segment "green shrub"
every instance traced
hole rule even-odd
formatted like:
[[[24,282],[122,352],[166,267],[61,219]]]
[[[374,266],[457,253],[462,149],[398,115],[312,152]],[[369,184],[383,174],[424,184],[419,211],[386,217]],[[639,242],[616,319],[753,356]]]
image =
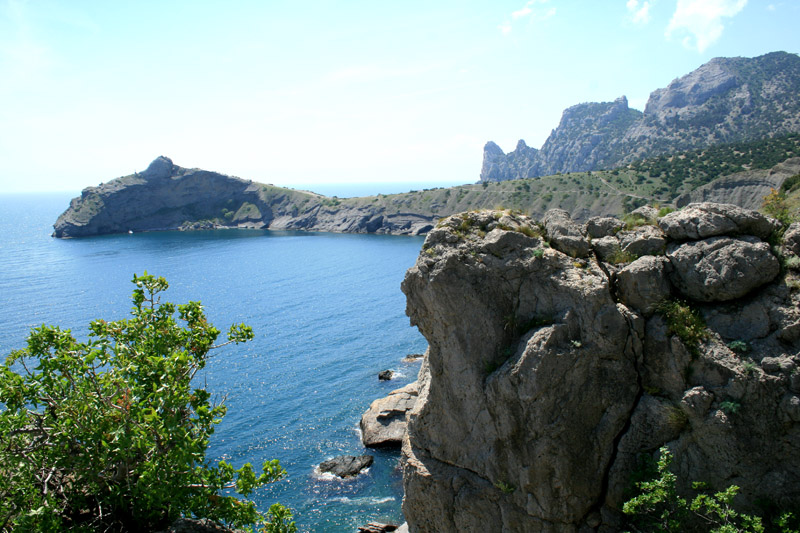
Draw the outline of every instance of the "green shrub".
[[[709,531],[713,533],[726,533],[747,532],[760,533],[765,530],[760,517],[741,513],[733,509],[733,500],[739,490],[739,486],[733,485],[722,491],[711,494],[703,483],[693,483],[693,488],[701,492],[689,503],[677,494],[677,476],[668,470],[673,458],[667,447],[662,447],[657,465],[658,477],[652,480],[635,483],[640,493],[624,503],[622,510],[628,517],[633,530],[644,532],[681,532],[701,530],[692,524],[699,522],[703,524],[703,531]]]
[[[728,400],[720,403],[720,409],[727,414],[737,414],[741,407],[741,402],[734,400]]]
[[[647,218],[639,214],[628,213],[622,216],[622,221],[625,225],[625,230],[631,230],[637,227],[645,225],[655,225],[655,221]]]
[[[683,343],[694,357],[699,355],[699,344],[704,340],[708,338],[708,334],[704,321],[697,311],[691,308],[687,303],[680,300],[666,300],[657,307],[657,310],[665,319],[669,333],[676,335]]]
[[[78,342],[69,331],[46,325],[31,331],[26,348],[12,353],[0,369],[0,441],[0,530],[29,531],[153,531],[164,528],[181,516],[207,518],[240,527],[266,521],[253,504],[219,492],[231,488],[244,497],[260,486],[280,479],[286,474],[277,461],[266,461],[258,475],[248,463],[237,469],[225,461],[210,463],[205,455],[214,427],[226,413],[225,405],[210,402],[211,394],[201,387],[193,388],[191,380],[205,365],[209,351],[225,344],[245,342],[254,337],[248,325],[231,326],[226,343],[214,345],[220,332],[208,323],[199,301],[177,306],[160,302],[160,293],[168,288],[166,280],[146,274],[134,277],[132,318],[112,322],[92,321],[88,342]],[[266,530],[292,532],[291,513],[279,505],[270,510],[272,521]]]
[[[800,270],[800,257],[795,255],[788,255],[783,258],[783,264],[786,269],[793,270]]]
[[[529,237],[537,238],[541,236],[541,234],[538,230],[538,228],[533,228],[528,225],[522,225],[517,228],[518,232],[523,234]]]
[[[749,350],[749,346],[747,342],[740,340],[734,340],[727,344],[728,348],[733,351],[740,354],[747,353]]]
[[[771,192],[763,198],[762,211],[768,215],[780,221],[784,226],[788,226],[793,220],[789,213],[789,208],[786,199],[785,193],[771,188]]]
[[[495,483],[495,487],[502,491],[505,494],[512,494],[516,489],[517,488],[513,485],[499,480]]]
[[[782,184],[780,188],[780,192],[787,193],[792,192],[800,186],[800,174],[796,174],[786,179]]]
[[[618,245],[613,252],[607,257],[608,263],[616,264],[629,263],[636,260],[639,257],[629,252],[623,250]]]

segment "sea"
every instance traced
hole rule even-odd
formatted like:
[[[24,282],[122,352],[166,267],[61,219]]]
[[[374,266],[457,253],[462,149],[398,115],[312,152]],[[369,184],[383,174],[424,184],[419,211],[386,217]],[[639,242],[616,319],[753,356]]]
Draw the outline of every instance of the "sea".
[[[399,289],[406,270],[413,265],[424,240],[419,237],[241,230],[137,233],[65,240],[51,238],[52,225],[75,194],[0,194],[0,357],[24,346],[28,331],[43,324],[58,325],[85,340],[89,322],[97,317],[112,320],[129,317],[133,275],[146,272],[166,278],[170,286],[163,299],[177,303],[201,301],[211,322],[224,332],[230,324],[243,322],[255,329],[255,341],[218,349],[195,379],[226,404],[229,410],[213,437],[207,458],[227,460],[237,467],[249,461],[257,468],[266,460],[279,459],[289,476],[257,491],[252,498],[264,513],[276,501],[291,508],[300,532],[353,532],[370,521],[401,523],[402,481],[397,450],[366,450],[361,443],[358,422],[372,401],[415,379],[420,364],[403,362],[406,355],[424,352],[427,343],[405,315],[405,298]],[[320,462],[338,455],[360,455],[366,452],[376,457],[372,468],[355,478],[340,481],[315,471]],[[387,368],[396,372],[393,380],[381,383],[376,375]]]

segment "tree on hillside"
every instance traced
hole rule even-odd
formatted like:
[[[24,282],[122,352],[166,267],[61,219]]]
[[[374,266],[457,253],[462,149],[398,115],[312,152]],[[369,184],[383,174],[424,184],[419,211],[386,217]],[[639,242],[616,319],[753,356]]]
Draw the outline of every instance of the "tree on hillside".
[[[214,344],[220,332],[208,323],[199,301],[181,305],[160,302],[160,294],[169,287],[165,279],[146,274],[134,277],[132,318],[111,322],[96,320],[91,323],[88,342],[78,342],[69,331],[47,325],[32,330],[25,349],[12,352],[0,370],[0,531],[155,531],[167,527],[179,517],[207,518],[239,527],[267,521],[252,503],[229,495],[231,490],[246,497],[257,487],[277,480],[286,475],[277,460],[265,462],[258,475],[249,463],[237,469],[225,461],[212,463],[205,458],[210,437],[226,411],[225,405],[211,402],[211,393],[192,384],[192,377],[205,366],[209,352],[225,344],[245,342],[254,337],[250,326],[232,325],[226,343]],[[278,504],[272,506],[266,531],[295,531],[290,512]]]

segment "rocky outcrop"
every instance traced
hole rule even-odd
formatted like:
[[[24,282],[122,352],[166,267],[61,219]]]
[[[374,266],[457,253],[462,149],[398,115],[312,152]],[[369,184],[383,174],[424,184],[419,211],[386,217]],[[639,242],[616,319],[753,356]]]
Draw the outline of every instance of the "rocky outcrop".
[[[800,59],[797,55],[783,52],[776,52],[753,58],[716,58],[651,94],[643,113],[629,108],[624,96],[612,102],[579,104],[564,111],[560,123],[538,151],[523,144],[507,155],[492,141],[484,149],[484,161],[480,179],[485,182],[543,176],[550,174],[614,168],[636,160],[662,154],[702,148],[716,144],[755,140],[784,134],[800,132],[800,105],[796,96],[800,90]],[[720,200],[709,197],[697,200]]]
[[[399,447],[406,432],[406,413],[414,406],[418,393],[418,382],[415,381],[399,389],[394,390],[386,397],[373,401],[369,408],[362,416],[360,423],[363,444],[367,447]]]
[[[690,481],[701,480],[720,490],[734,483],[742,488],[736,505],[751,511],[757,501],[768,501],[785,510],[800,505],[800,347],[800,296],[773,266],[777,262],[758,228],[775,222],[731,206],[705,204],[692,215],[696,226],[674,239],[657,226],[639,234],[644,241],[657,235],[663,240],[660,250],[627,263],[609,264],[592,255],[580,260],[551,246],[532,229],[539,225],[523,216],[482,212],[453,215],[430,232],[415,266],[409,270],[401,287],[407,297],[407,314],[429,342],[429,353],[420,374],[418,399],[408,415],[408,431],[403,443],[405,497],[403,507],[410,531],[483,531],[488,523],[496,531],[620,531],[625,526],[620,506],[629,496],[631,477],[643,455],[654,455],[663,444],[671,448],[682,494],[691,490]],[[695,338],[677,336],[682,330],[659,310],[665,300],[692,310],[705,320],[704,334]],[[694,263],[681,258],[699,246],[703,251]],[[585,225],[580,233],[617,239]],[[746,284],[736,273],[748,271]],[[704,277],[709,283],[689,288]],[[614,228],[614,222],[593,225]]]

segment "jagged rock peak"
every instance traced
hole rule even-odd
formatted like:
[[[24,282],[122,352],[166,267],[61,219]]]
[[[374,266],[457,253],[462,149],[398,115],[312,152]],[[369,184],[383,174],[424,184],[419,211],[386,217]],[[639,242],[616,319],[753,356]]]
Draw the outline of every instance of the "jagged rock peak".
[[[686,75],[672,81],[668,86],[652,92],[643,113],[628,106],[627,98],[623,96],[611,102],[591,102],[574,105],[564,110],[559,124],[540,149],[518,150],[503,156],[498,153],[492,155],[491,165],[484,165],[480,181],[498,181],[543,176],[556,173],[616,168],[636,160],[668,153],[705,148],[716,144],[753,141],[775,136],[800,132],[800,106],[797,102],[797,95],[800,90],[800,56],[783,52],[775,52],[753,58],[715,58]]]
[[[689,74],[674,80],[665,88],[658,89],[652,93],[645,108],[645,114],[664,112],[669,108],[682,108],[688,105],[701,105],[713,96],[721,94],[738,85],[737,78],[730,68],[730,60],[726,58],[714,58]]]
[[[493,141],[488,141],[484,147],[484,157],[495,155],[505,155],[504,151]]]
[[[146,170],[141,175],[146,179],[153,179],[164,178],[172,176],[173,172],[176,167],[170,158],[164,156],[160,156],[153,160]]]

